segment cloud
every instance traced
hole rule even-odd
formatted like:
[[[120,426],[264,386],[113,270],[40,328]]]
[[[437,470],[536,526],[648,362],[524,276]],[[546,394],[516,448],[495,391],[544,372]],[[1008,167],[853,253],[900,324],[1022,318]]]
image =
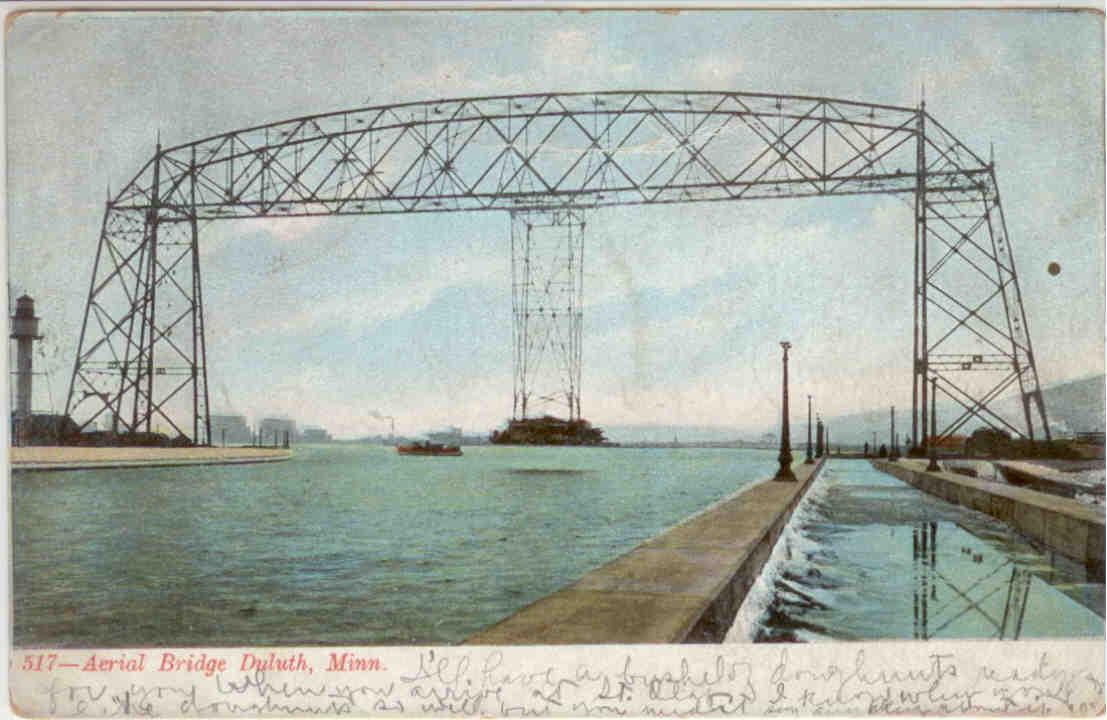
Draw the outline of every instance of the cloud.
[[[277,218],[265,218],[252,221],[254,227],[260,230],[279,243],[288,244],[299,242],[318,228],[325,218],[318,216],[311,216],[307,217]]]
[[[586,32],[580,29],[558,29],[547,36],[542,44],[538,55],[542,64],[547,68],[571,68],[576,69],[586,66],[592,61],[593,45],[592,41]]]
[[[245,233],[252,232],[261,234],[274,245],[282,250],[265,272],[272,272],[282,260],[287,257],[287,250],[300,244],[320,227],[328,218],[321,216],[309,216],[307,217],[274,217],[239,219],[231,222],[219,221],[200,227],[200,255],[205,263],[216,261],[220,254],[226,252],[229,243],[239,240]]]
[[[548,90],[586,89],[629,81],[640,68],[634,58],[623,55],[618,48],[598,46],[594,39],[594,32],[582,29],[561,28],[544,34],[529,50],[531,57],[518,60],[513,67],[527,70],[504,67],[490,67],[485,56],[461,56],[436,62],[429,68],[410,67],[402,69],[389,87],[394,97],[414,100],[427,98],[524,93]]]
[[[524,92],[528,86],[527,76],[517,73],[501,73],[491,72],[474,62],[454,61],[445,61],[436,64],[426,71],[413,68],[398,77],[392,85],[394,96],[410,100],[419,100],[435,98],[446,98]]]
[[[743,70],[745,63],[741,57],[730,55],[709,54],[701,57],[694,63],[691,74],[697,87],[728,89],[734,84],[734,80]]]
[[[223,330],[227,341],[236,340],[243,335],[260,339],[273,334],[306,336],[337,327],[348,333],[356,333],[375,326],[388,319],[416,311],[427,306],[441,286],[433,282],[426,282],[420,285],[404,284],[402,291],[377,288],[357,293],[347,292],[276,314],[266,315],[250,323],[233,322]]]

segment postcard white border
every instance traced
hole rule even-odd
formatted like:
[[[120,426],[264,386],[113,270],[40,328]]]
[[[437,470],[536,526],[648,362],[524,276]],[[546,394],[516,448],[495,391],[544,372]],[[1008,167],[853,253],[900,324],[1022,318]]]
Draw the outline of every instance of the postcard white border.
[[[559,680],[548,684],[550,667],[567,679],[583,672],[586,679],[573,686],[559,684],[564,702],[625,691],[627,696],[604,700],[628,716],[646,717],[650,687],[697,694],[718,668],[748,667],[757,698],[745,705],[742,713],[757,716],[773,714],[782,656],[795,674],[809,673],[807,684],[829,698],[860,666],[885,675],[879,687],[891,694],[924,697],[933,679],[935,656],[947,657],[959,669],[956,677],[938,673],[952,694],[964,693],[974,675],[982,707],[938,713],[954,717],[1002,714],[1009,717],[1039,714],[1026,707],[1002,712],[986,708],[985,700],[1040,694],[1043,714],[1070,716],[1104,716],[1105,643],[1096,640],[825,643],[809,645],[567,646],[483,648],[471,647],[142,648],[95,650],[12,649],[11,642],[11,482],[0,496],[5,531],[0,536],[0,594],[8,621],[0,624],[0,645],[8,652],[9,664],[0,663],[0,683],[10,688],[10,699],[23,713],[40,716],[49,712],[50,688],[102,687],[108,700],[88,707],[115,707],[152,688],[197,689],[199,702],[216,703],[225,695],[216,686],[215,676],[186,670],[170,672],[154,669],[165,653],[221,659],[229,665],[223,679],[246,690],[239,694],[264,701],[266,688],[294,688],[385,685],[390,682],[446,699],[464,698],[468,681],[486,689],[489,665],[510,668],[512,707],[523,707],[536,691],[556,692]],[[416,11],[455,10],[801,10],[1018,10],[1037,9],[1089,11],[1104,15],[1104,2],[1073,0],[1060,3],[1043,0],[853,0],[846,2],[813,2],[809,0],[605,0],[601,1],[529,0],[410,0],[303,2],[154,2],[98,1],[80,3],[10,2],[3,9],[6,29],[14,14],[26,11],[183,10],[393,10]],[[315,667],[326,668],[331,653],[380,658],[384,669],[352,673],[300,672],[241,670],[244,654],[264,655],[271,652],[283,657],[301,655]],[[141,653],[149,662],[142,671],[82,671],[91,657],[133,659]],[[404,717],[494,716],[490,699],[475,710],[461,700],[461,712],[405,707]],[[54,653],[55,663],[78,664],[48,673],[20,669],[26,658]],[[461,674],[419,677],[433,656]],[[3,252],[0,268],[7,277],[6,202],[0,205]],[[937,705],[920,703],[917,707],[900,706],[897,713],[912,716],[940,711]],[[863,707],[837,704],[828,713],[845,717],[868,714]],[[741,695],[741,675],[721,679],[721,692]],[[9,424],[0,423],[4,463],[8,463]],[[217,712],[203,717],[266,716],[271,713],[245,711],[237,713]],[[6,164],[6,132],[0,142],[0,160]],[[173,701],[167,691],[156,708],[170,707]],[[6,199],[6,173],[0,173],[0,191]],[[904,677],[888,677],[889,668],[899,668]],[[682,709],[673,703],[663,708],[674,714]],[[1070,703],[1057,699],[1068,687]],[[627,688],[618,689],[627,676],[634,677]],[[9,378],[6,353],[0,361]],[[572,710],[550,714],[581,716]],[[164,710],[165,716],[183,716],[180,712]]]

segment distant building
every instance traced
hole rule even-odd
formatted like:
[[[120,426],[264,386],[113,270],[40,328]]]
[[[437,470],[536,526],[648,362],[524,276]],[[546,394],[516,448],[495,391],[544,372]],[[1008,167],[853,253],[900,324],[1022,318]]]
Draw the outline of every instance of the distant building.
[[[301,440],[306,443],[326,443],[332,441],[331,435],[324,429],[320,427],[310,426],[305,426],[302,431],[301,436]]]
[[[968,436],[958,435],[952,435],[937,438],[933,443],[935,448],[938,452],[946,452],[960,454],[964,452],[968,440]]]
[[[428,439],[432,442],[450,445],[458,445],[462,444],[463,437],[461,428],[451,426],[445,431],[439,432],[427,433]]]
[[[426,438],[431,442],[449,445],[468,446],[482,445],[491,444],[488,435],[479,433],[473,434],[464,434],[461,427],[450,426],[444,431],[426,433]],[[387,443],[391,441],[390,437],[386,442]]]
[[[221,445],[225,443],[231,445],[239,445],[250,444],[253,440],[253,432],[247,424],[244,416],[235,414],[214,414],[210,416],[211,440],[212,445]]]
[[[261,420],[258,426],[260,434],[260,444],[264,446],[283,444],[286,434],[290,442],[299,439],[297,432],[295,421],[287,418],[268,417]]]
[[[83,437],[79,427],[68,416],[49,414],[32,414],[21,418],[13,411],[12,416],[12,446],[31,445],[51,445],[70,444],[77,438]]]

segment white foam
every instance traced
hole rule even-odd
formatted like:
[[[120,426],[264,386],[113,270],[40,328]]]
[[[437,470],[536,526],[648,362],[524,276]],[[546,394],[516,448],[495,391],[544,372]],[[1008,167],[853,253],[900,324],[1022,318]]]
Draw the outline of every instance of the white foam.
[[[817,549],[817,543],[802,532],[802,526],[816,517],[816,511],[812,501],[825,498],[828,477],[832,472],[828,466],[814,481],[798,504],[788,522],[782,531],[769,557],[745,598],[730,629],[724,639],[723,643],[746,643],[753,642],[773,599],[775,583],[786,564],[793,556]]]
[[[1104,486],[1107,473],[1102,469],[1090,469],[1069,473],[1065,473],[1065,477],[1069,479],[1072,483],[1086,487],[1093,490]]]
[[[835,641],[835,638],[815,632],[805,628],[799,628],[794,631],[797,638],[800,642],[810,643],[825,642],[831,642]]]
[[[1084,505],[1103,507],[1105,504],[1105,499],[1103,495],[1094,494],[1079,492],[1075,492],[1074,499]]]
[[[985,460],[963,459],[948,459],[940,461],[939,465],[944,469],[948,469],[952,471],[957,468],[968,469],[974,471],[979,479],[989,480],[995,482],[1004,482],[1003,476],[991,462]]]

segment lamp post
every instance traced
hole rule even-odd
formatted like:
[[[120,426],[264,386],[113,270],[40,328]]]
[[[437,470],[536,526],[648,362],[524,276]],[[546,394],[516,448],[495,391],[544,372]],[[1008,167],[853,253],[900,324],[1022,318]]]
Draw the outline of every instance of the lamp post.
[[[890,461],[898,460],[897,440],[895,430],[895,407],[893,404],[890,411],[891,433],[890,447],[888,457]]]
[[[781,445],[780,452],[778,457],[779,467],[774,479],[778,481],[797,481],[791,468],[792,458],[790,447],[788,388],[788,351],[792,345],[786,341],[781,341],[780,345],[783,350],[783,383]]]
[[[808,403],[807,436],[806,455],[804,464],[813,464],[814,462],[812,451],[811,419],[812,413],[812,397],[809,393],[808,397]]]
[[[931,425],[930,437],[928,443],[928,448],[929,460],[927,468],[928,471],[939,471],[940,467],[937,462],[936,447],[937,434],[936,433],[936,388],[937,376],[931,377],[931,411],[930,415]]]
[[[828,458],[831,456],[830,438],[829,431],[829,427],[830,426],[826,425],[824,430],[825,438],[825,451]]]

